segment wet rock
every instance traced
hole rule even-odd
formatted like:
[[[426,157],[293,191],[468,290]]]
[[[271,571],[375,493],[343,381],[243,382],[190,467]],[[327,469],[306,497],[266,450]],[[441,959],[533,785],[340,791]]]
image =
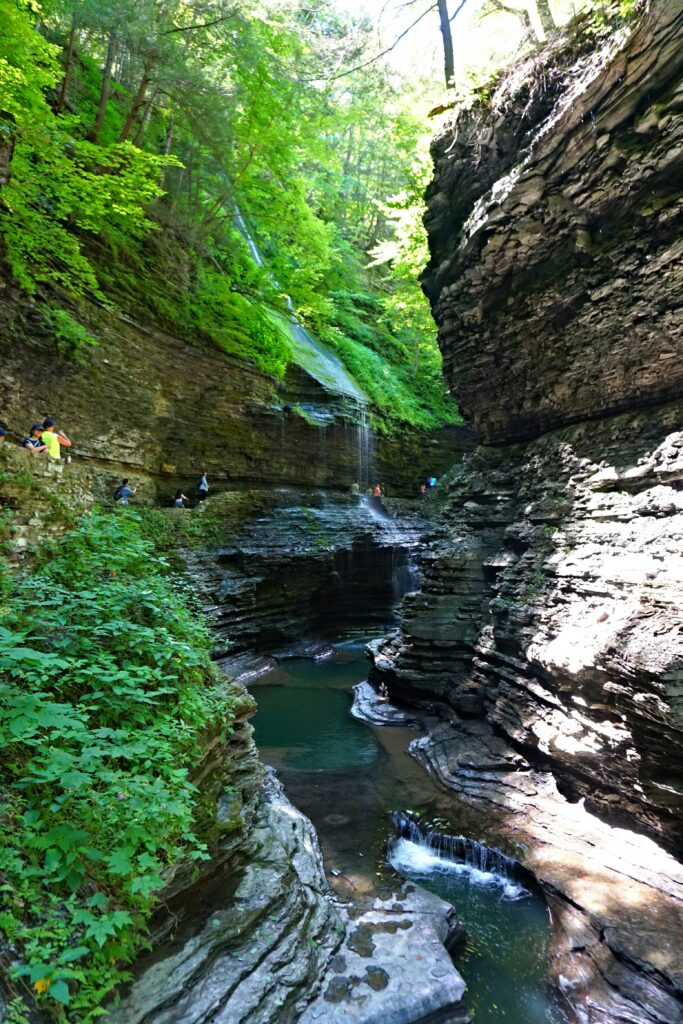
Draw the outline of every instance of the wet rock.
[[[310,638],[332,627],[337,634],[348,626],[385,624],[404,592],[416,587],[417,569],[413,561],[427,523],[412,503],[392,501],[392,517],[379,516],[366,500],[349,495],[329,495],[323,492],[284,489],[280,491],[227,492],[204,502],[213,524],[213,536],[205,545],[184,552],[184,562],[219,638],[225,637],[225,655],[219,661],[231,674],[249,672],[253,664],[253,652],[274,651],[279,657],[324,656],[326,648]],[[246,664],[242,658],[245,651],[252,652]]]
[[[380,700],[374,687],[369,682],[363,682],[353,686],[354,700],[350,712],[352,716],[371,725],[410,725],[416,722],[415,716],[409,712],[395,706],[388,702]]]
[[[428,1019],[447,1020],[453,1024],[466,1024],[470,1019],[463,1004],[464,982],[454,967],[447,950],[465,939],[465,934],[454,910],[449,904],[418,886],[408,883],[387,899],[375,899],[366,908],[356,907],[339,954],[331,961],[329,973],[323,978],[320,993],[301,1016],[298,1024],[311,1024],[339,1019],[368,1024],[412,1024]]]

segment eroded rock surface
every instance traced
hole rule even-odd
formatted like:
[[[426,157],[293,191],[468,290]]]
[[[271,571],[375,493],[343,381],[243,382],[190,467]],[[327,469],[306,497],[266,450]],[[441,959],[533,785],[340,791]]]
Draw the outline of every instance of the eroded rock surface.
[[[483,809],[484,827],[498,844],[507,840],[508,851],[535,874],[544,891],[553,916],[551,975],[579,1024],[610,1024],[615,1021],[679,1024],[683,1019],[683,961],[680,954],[683,929],[683,867],[651,840],[627,830],[610,827],[590,813],[582,802],[570,803],[559,793],[552,773],[535,770],[482,721],[463,722],[452,716],[430,722],[428,734],[414,741],[410,750],[442,784]]]
[[[396,698],[440,717],[414,751],[438,778],[505,832],[512,852],[539,876],[554,910],[554,975],[581,1023],[683,1021],[681,870],[672,855],[680,855],[683,808],[683,407],[680,231],[683,146],[683,7],[655,0],[634,28],[596,47],[590,39],[559,40],[499,83],[488,103],[460,116],[434,143],[435,170],[427,219],[432,259],[426,278],[451,388],[479,432],[481,447],[454,470],[444,490],[447,506],[422,558],[423,585],[403,601],[400,630],[374,649],[373,683],[384,677]]]
[[[200,515],[211,521],[214,533],[203,547],[185,553],[186,567],[213,622],[217,635],[228,642],[226,663],[232,675],[234,654],[246,650],[261,652],[286,649],[310,635],[330,629],[337,635],[348,626],[386,624],[399,597],[418,583],[412,559],[426,525],[424,519],[407,503],[395,501],[391,510],[395,518],[380,512],[363,497],[288,489],[277,491],[228,492],[208,500]]]
[[[353,717],[370,725],[379,725],[392,726],[413,724],[417,721],[411,713],[384,700],[379,699],[377,691],[373,685],[366,681],[357,684],[353,687],[354,699],[350,712]]]
[[[683,280],[682,256],[683,92],[681,87],[683,14],[680,3],[656,0],[631,37],[617,36],[596,49],[594,36],[560,41],[532,57],[493,89],[489,103],[477,105],[446,128],[434,143],[435,177],[429,190],[427,223],[432,259],[424,282],[437,320],[445,370],[456,398],[485,443],[529,437],[552,427],[678,395],[683,387],[681,288]]]
[[[52,414],[74,442],[74,458],[87,460],[95,481],[97,498],[109,500],[122,475],[145,484],[137,501],[170,500],[176,488],[195,485],[201,465],[207,466],[213,491],[243,487],[314,486],[348,488],[359,475],[359,458],[369,443],[361,428],[361,412],[355,400],[322,384],[293,363],[280,383],[248,363],[228,356],[212,345],[189,343],[154,324],[84,303],[78,314],[98,341],[82,364],[57,356],[50,332],[36,306],[6,286],[0,310],[0,408],[12,442],[19,443],[32,423]],[[421,474],[443,472],[451,462],[454,451],[472,447],[467,431],[453,427],[439,431],[405,430],[398,436],[376,438],[376,474],[397,492],[415,494]]]

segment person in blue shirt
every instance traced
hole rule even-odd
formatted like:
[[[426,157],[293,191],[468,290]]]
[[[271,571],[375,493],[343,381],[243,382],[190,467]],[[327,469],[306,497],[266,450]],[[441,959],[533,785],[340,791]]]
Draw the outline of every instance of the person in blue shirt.
[[[47,454],[47,446],[42,440],[42,436],[43,428],[42,424],[38,423],[32,426],[29,433],[22,442],[22,447],[27,448],[32,454],[36,455]]]
[[[117,487],[114,493],[114,497],[118,504],[123,505],[128,505],[130,498],[136,493],[137,487],[130,487],[128,478],[124,478]]]

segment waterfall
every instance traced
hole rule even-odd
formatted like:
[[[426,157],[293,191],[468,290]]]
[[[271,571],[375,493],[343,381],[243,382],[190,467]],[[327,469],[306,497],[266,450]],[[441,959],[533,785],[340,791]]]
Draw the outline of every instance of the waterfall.
[[[285,303],[288,315],[275,310],[271,310],[272,317],[279,322],[290,344],[294,361],[328,390],[352,399],[357,406],[361,415],[367,419],[367,409],[368,397],[346,369],[340,359],[308,331],[298,319],[290,296],[285,295]],[[265,262],[237,204],[234,203],[234,223],[246,241],[250,252],[256,264],[261,267],[266,267]],[[282,292],[281,285],[271,272],[270,277],[277,290]]]
[[[234,205],[234,216],[235,222],[246,241],[252,256],[256,264],[260,267],[265,266],[264,261],[247,227],[240,209],[235,203]]]
[[[358,482],[361,495],[365,492],[367,488],[373,486],[377,481],[373,479],[374,475],[374,438],[369,421],[367,405],[359,403],[358,410],[357,434],[358,472]]]
[[[499,886],[504,899],[518,899],[530,894],[525,886],[528,874],[518,861],[506,855],[502,851],[461,835],[447,835],[419,823],[412,814],[405,812],[392,812],[391,819],[396,834],[388,841],[388,861],[395,870],[412,874],[429,874],[435,872],[458,872],[467,874],[471,884]]]

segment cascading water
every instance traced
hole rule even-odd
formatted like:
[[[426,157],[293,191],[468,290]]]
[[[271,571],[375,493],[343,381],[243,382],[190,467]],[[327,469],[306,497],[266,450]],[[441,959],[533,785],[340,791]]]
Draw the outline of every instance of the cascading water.
[[[361,495],[376,482],[374,478],[374,436],[370,425],[367,407],[365,404],[359,404],[358,409],[357,435],[358,471],[358,482]]]
[[[502,898],[512,900],[528,896],[529,892],[521,882],[525,873],[517,861],[498,850],[466,837],[444,834],[421,825],[408,813],[393,812],[391,816],[396,835],[388,842],[388,861],[398,871],[424,871],[459,872],[468,876],[473,883],[500,887]]]
[[[388,861],[396,871],[437,894],[454,905],[468,933],[467,946],[456,955],[455,962],[467,982],[466,1002],[477,1024],[567,1024],[566,1016],[548,988],[547,940],[549,923],[549,912],[534,881],[517,861],[498,850],[462,836],[446,835],[419,822],[411,814],[393,812],[392,819],[396,835],[388,842]]]

